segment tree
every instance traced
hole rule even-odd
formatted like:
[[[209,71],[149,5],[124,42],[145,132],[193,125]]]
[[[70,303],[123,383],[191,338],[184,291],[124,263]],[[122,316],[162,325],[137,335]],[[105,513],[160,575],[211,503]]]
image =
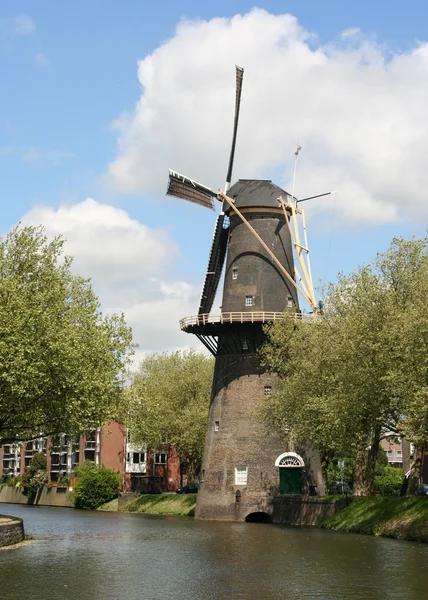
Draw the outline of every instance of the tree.
[[[389,386],[393,389],[396,397],[400,399],[401,412],[393,430],[415,444],[415,450],[410,480],[407,490],[409,495],[416,493],[420,479],[423,449],[428,440],[428,314],[427,309],[428,287],[428,238],[421,240],[409,240],[395,239],[389,250],[379,261],[383,276],[388,283],[393,304],[399,317],[391,320],[388,344],[394,349],[395,369],[391,369]]]
[[[91,461],[87,460],[77,468],[75,474],[78,480],[73,489],[72,498],[75,507],[81,509],[95,509],[117,497],[120,489],[120,474],[102,466],[101,468],[97,466]]]
[[[323,453],[335,452],[345,453],[351,450],[355,453],[354,489],[357,495],[366,495],[372,492],[379,443],[383,431],[403,432],[410,441],[418,436],[421,441],[428,439],[427,394],[427,319],[424,313],[428,277],[426,240],[405,240],[396,238],[386,253],[379,255],[374,265],[362,267],[348,276],[339,273],[337,284],[328,286],[322,317],[312,323],[295,319],[290,312],[281,322],[273,324],[268,331],[269,341],[264,350],[264,360],[269,368],[280,375],[282,382],[279,392],[266,401],[262,411],[266,419],[281,432],[303,440],[311,439]]]
[[[0,443],[31,439],[37,436],[82,431],[85,427],[100,424],[108,418],[115,415],[121,404],[126,370],[132,351],[132,337],[122,315],[103,316],[89,281],[71,273],[72,258],[63,254],[63,240],[59,237],[49,242],[42,227],[17,227],[0,241]]]
[[[36,501],[37,497],[42,490],[48,479],[47,470],[47,460],[44,454],[40,453],[35,453],[31,461],[30,465],[26,468],[21,480],[23,488],[23,492],[28,498],[30,503],[34,503]]]
[[[132,441],[156,450],[162,448],[167,443],[172,445],[178,452],[182,466],[192,475],[201,464],[211,390],[214,363],[213,359],[203,354],[191,351],[155,354],[144,359],[131,383],[129,393],[129,427]]]

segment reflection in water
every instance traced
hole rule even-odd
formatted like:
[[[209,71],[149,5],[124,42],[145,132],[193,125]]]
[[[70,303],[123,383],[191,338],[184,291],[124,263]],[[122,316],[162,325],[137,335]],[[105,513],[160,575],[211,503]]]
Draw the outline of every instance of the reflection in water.
[[[0,505],[0,512],[24,517],[27,533],[37,538],[37,542],[15,551],[0,552],[0,599],[5,600],[123,600],[176,600],[182,598],[193,600],[253,599],[262,600],[298,600],[311,599],[334,600],[395,600],[426,600],[428,585],[428,547],[424,545],[348,534],[339,534],[306,528],[292,528],[261,524],[201,522],[185,519],[127,514],[82,512],[76,510]]]

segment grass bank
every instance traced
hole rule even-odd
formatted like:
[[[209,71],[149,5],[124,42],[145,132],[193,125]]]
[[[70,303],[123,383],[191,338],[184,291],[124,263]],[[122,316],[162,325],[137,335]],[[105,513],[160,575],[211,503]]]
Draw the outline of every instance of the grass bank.
[[[425,542],[428,543],[428,498],[374,497],[368,498],[355,498],[342,510],[333,516],[321,521],[320,526],[327,529],[367,534]]]
[[[175,494],[143,494],[133,501],[118,509],[123,512],[137,512],[156,515],[194,516],[196,504],[196,494],[186,494],[181,495]]]
[[[114,511],[118,511],[118,498],[116,498],[104,504],[95,510],[102,511],[107,511],[111,512]]]

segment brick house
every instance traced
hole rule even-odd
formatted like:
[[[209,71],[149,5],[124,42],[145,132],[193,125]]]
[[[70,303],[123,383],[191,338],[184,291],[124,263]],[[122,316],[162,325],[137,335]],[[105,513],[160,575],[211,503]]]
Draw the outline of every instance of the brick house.
[[[180,484],[180,462],[176,451],[168,445],[158,452],[152,452],[143,447],[138,447],[128,441],[126,431],[118,422],[110,421],[104,427],[88,431],[85,435],[75,436],[63,435],[38,439],[25,443],[6,444],[0,448],[0,477],[4,474],[14,477],[23,474],[25,467],[29,465],[34,454],[41,451],[47,457],[48,482],[58,482],[66,475],[70,475],[76,466],[88,460],[118,472],[122,476],[122,490],[154,493],[175,491]]]

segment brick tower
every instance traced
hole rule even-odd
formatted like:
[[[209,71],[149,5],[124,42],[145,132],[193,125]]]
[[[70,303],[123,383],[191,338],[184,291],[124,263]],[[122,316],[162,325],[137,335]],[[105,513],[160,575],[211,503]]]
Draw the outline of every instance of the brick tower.
[[[195,335],[216,358],[213,384],[196,512],[196,518],[225,520],[268,519],[272,509],[272,498],[279,493],[298,495],[309,493],[312,486],[324,492],[319,458],[309,444],[296,448],[272,434],[257,414],[257,408],[275,386],[275,377],[263,371],[258,352],[265,339],[263,325],[281,318],[286,307],[299,311],[297,289],[311,306],[315,306],[309,266],[302,259],[303,250],[307,250],[306,233],[304,244],[300,244],[298,230],[293,230],[299,210],[295,201],[286,191],[266,180],[240,180],[230,187],[239,111],[243,71],[237,67],[237,88],[234,133],[225,192],[216,193],[196,182],[170,170],[168,193],[213,208],[215,199],[223,201],[223,211],[217,218],[198,315],[183,319],[180,323],[182,330]],[[218,316],[210,314],[224,263],[226,264],[221,312]],[[293,244],[302,274],[296,285]]]

